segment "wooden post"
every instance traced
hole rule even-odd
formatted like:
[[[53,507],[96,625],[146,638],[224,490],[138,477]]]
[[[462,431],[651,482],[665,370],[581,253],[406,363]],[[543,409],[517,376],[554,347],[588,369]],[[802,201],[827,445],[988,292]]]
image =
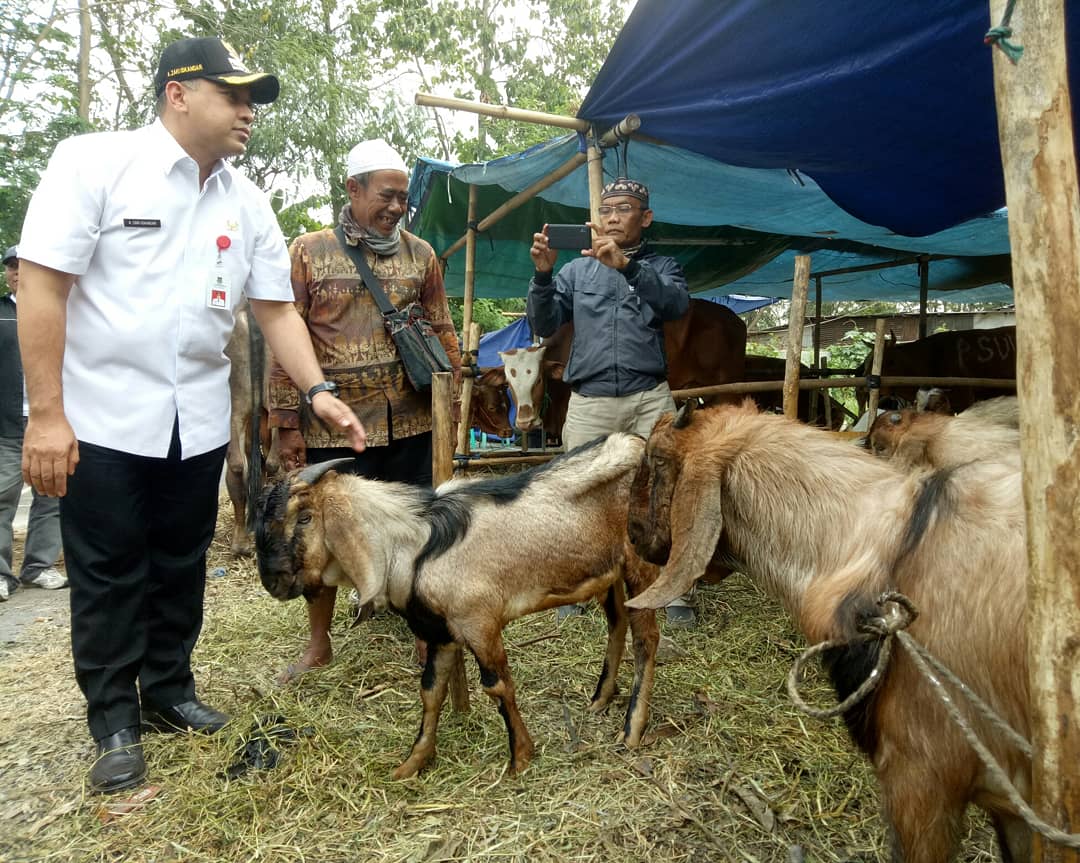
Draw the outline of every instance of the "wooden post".
[[[453,393],[453,374],[446,372],[433,374],[432,383],[432,480],[434,488],[451,478],[453,470],[453,445],[451,411],[451,405]],[[458,712],[469,712],[469,698],[462,654],[459,646],[450,682],[450,691],[453,709]]]
[[[920,284],[919,327],[918,326],[919,339],[925,338],[927,334],[927,313],[928,293],[929,261],[922,257],[918,260],[918,272]]]
[[[820,378],[821,360],[821,332],[822,304],[821,277],[817,276],[815,280],[815,309],[812,334],[813,346],[813,367],[818,370]],[[829,397],[827,392],[814,390],[808,392],[810,407],[808,420],[811,425],[815,425],[817,421],[819,408],[819,399],[828,405]]]
[[[1028,0],[1016,6],[1011,25],[1025,53],[1015,66],[995,49],[993,59],[998,120],[1007,201],[1017,323],[1017,379],[1029,566],[1027,612],[1033,747],[1033,808],[1049,823],[1067,832],[1080,832],[1080,576],[1080,534],[1075,530],[1080,510],[1080,442],[1074,432],[1080,423],[1080,356],[1075,329],[1080,317],[1080,295],[1075,288],[1080,267],[1080,204],[1066,54],[1065,0]],[[1036,838],[1033,861],[1080,862],[1080,853]],[[1000,22],[1006,0],[991,0],[991,22]]]
[[[469,437],[472,393],[475,383],[471,374],[462,376],[461,411],[461,417],[458,428],[457,452],[468,455],[470,451],[470,442]],[[480,337],[480,328],[478,324],[472,322],[467,333],[463,334],[465,355],[463,357],[463,365],[474,363]]]
[[[886,319],[879,317],[876,321],[875,339],[871,375],[880,376],[883,362],[884,342]],[[868,419],[867,432],[876,418],[880,391],[876,388],[869,389],[867,411]]]
[[[793,419],[798,417],[798,401],[803,332],[809,281],[811,258],[806,255],[796,255],[792,297],[789,312],[789,323],[784,387],[783,392],[783,410],[786,417]]]

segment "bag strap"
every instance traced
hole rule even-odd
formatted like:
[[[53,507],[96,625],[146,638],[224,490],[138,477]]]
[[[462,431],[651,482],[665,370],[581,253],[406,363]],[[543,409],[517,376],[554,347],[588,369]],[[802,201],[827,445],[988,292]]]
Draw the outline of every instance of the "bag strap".
[[[374,298],[382,314],[387,315],[398,310],[390,303],[377,278],[371,270],[359,245],[350,245],[347,241],[343,230],[339,224],[334,229],[335,235],[342,249],[355,265],[364,283]]]

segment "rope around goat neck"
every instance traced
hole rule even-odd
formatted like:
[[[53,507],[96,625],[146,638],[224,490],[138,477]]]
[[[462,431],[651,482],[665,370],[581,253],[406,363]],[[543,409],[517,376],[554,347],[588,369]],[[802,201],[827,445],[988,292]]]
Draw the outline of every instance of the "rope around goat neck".
[[[891,654],[894,639],[907,649],[916,666],[938,694],[947,712],[979,757],[993,780],[1000,785],[1009,801],[1029,826],[1051,842],[1072,849],[1080,849],[1080,834],[1069,834],[1042,821],[1023,799],[989,750],[978,737],[939,678],[933,674],[935,670],[975,707],[978,713],[989,722],[1028,758],[1032,758],[1033,751],[1030,743],[995,713],[991,707],[936,658],[904,631],[919,614],[907,596],[894,592],[887,592],[877,600],[883,615],[868,623],[863,634],[850,641],[827,641],[811,647],[796,660],[787,678],[788,693],[799,709],[816,718],[829,718],[843,713],[860,702],[881,684]],[[810,707],[801,697],[798,691],[806,661],[827,649],[881,638],[882,642],[877,663],[861,686],[835,707],[822,709]]]

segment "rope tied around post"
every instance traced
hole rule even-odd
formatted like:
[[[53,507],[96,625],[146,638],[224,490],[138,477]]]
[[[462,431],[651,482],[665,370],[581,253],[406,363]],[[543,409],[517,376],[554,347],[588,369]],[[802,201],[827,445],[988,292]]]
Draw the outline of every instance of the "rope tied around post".
[[[1002,19],[999,25],[988,30],[984,37],[984,44],[996,46],[1004,53],[1011,63],[1015,65],[1023,54],[1024,48],[1007,40],[1013,35],[1010,23],[1016,0],[1008,0]]]
[[[1080,849],[1080,834],[1068,833],[1043,821],[1031,808],[1016,789],[1011,780],[964,716],[936,672],[973,706],[977,712],[1028,759],[1033,757],[1032,746],[959,678],[904,630],[917,618],[918,612],[907,597],[897,592],[886,592],[877,600],[883,615],[866,622],[857,637],[849,641],[830,640],[810,647],[795,662],[788,676],[787,685],[789,695],[800,710],[816,718],[830,718],[845,712],[865,698],[880,685],[896,640],[905,648],[916,666],[938,695],[946,711],[980,759],[989,774],[1027,825],[1051,842],[1072,849]],[[881,638],[882,644],[877,663],[861,686],[842,702],[832,708],[819,709],[808,706],[798,693],[806,661],[830,648]]]

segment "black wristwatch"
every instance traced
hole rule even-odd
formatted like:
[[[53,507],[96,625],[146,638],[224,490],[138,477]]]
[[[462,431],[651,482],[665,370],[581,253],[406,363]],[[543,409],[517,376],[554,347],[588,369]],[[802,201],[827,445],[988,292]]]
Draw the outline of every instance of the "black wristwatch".
[[[314,396],[322,392],[328,392],[335,397],[339,397],[339,389],[336,383],[332,381],[324,381],[315,385],[308,390],[305,396],[306,404],[312,405]]]

